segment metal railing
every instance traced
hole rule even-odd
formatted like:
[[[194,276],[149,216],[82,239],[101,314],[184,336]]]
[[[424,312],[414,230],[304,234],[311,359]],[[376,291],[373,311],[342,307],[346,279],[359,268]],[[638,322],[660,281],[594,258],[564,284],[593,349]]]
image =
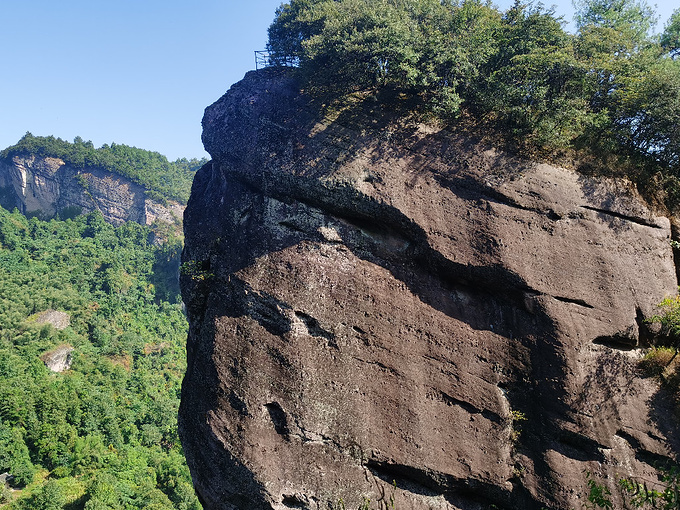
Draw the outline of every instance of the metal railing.
[[[265,50],[260,51],[255,51],[255,62],[256,70],[271,67],[299,67],[299,58],[290,56],[277,56],[273,58],[270,52]]]

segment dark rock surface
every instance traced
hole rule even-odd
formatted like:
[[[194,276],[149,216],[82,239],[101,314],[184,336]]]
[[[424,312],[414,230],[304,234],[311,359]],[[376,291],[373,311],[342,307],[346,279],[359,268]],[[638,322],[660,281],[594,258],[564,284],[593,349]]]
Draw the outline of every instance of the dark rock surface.
[[[189,316],[188,363],[180,412],[180,433],[198,493],[207,509],[331,509],[341,500],[351,509],[369,497],[375,507],[394,497],[397,509],[583,508],[587,494],[585,470],[613,489],[619,476],[655,477],[654,462],[675,457],[678,447],[677,428],[665,398],[653,381],[637,376],[634,363],[652,334],[643,320],[656,312],[656,303],[677,290],[668,219],[654,215],[627,182],[585,177],[568,170],[513,158],[475,141],[392,114],[367,99],[349,108],[323,111],[309,103],[286,76],[264,71],[250,73],[204,113],[204,144],[214,159],[197,173],[186,212],[183,293]]]
[[[181,204],[170,202],[164,205],[147,197],[143,187],[122,176],[97,168],[78,169],[66,164],[61,159],[26,155],[0,161],[0,204],[9,209],[16,207],[24,214],[33,214],[46,219],[67,211],[87,213],[97,210],[101,211],[106,221],[116,226],[128,221],[149,225],[156,221],[168,224],[180,223],[184,208]]]

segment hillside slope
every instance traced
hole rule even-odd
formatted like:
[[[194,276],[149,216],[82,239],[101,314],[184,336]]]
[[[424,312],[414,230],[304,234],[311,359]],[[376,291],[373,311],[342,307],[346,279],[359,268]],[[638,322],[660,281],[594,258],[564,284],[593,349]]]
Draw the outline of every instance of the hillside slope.
[[[153,244],[150,228],[130,222],[118,227],[106,223],[99,211],[64,221],[43,221],[0,209],[0,475],[0,507],[12,510],[47,508],[89,509],[98,508],[199,510],[177,434],[177,412],[181,380],[185,367],[186,321],[173,279],[177,269],[171,262],[180,248],[177,243]],[[13,490],[5,490],[5,478],[9,472]]]

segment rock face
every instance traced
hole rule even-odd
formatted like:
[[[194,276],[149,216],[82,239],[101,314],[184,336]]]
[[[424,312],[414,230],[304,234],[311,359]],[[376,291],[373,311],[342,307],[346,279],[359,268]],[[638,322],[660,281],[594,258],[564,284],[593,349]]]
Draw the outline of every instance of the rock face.
[[[76,169],[64,163],[61,159],[29,155],[13,157],[9,160],[0,160],[0,189],[4,207],[17,207],[23,214],[36,214],[42,217],[49,218],[66,211],[87,213],[96,210],[101,211],[106,221],[115,225],[130,221],[148,225],[156,221],[171,224],[181,221],[184,205],[170,202],[165,206],[147,197],[144,188],[122,176],[96,168]]]
[[[189,317],[188,368],[182,391],[180,432],[196,489],[206,509],[335,509],[341,500],[351,510],[370,497],[372,509],[394,500],[397,509],[582,508],[587,498],[586,471],[613,491],[620,475],[655,479],[655,462],[675,457],[678,447],[677,429],[666,397],[653,381],[637,376],[634,364],[651,335],[644,320],[656,312],[656,303],[677,290],[668,219],[654,215],[627,182],[586,177],[561,168],[516,159],[473,140],[396,116],[367,99],[349,108],[319,112],[285,75],[262,71],[250,73],[205,112],[203,140],[214,160],[198,171],[185,215],[186,243],[182,286]]]
[[[35,324],[48,324],[58,330],[63,330],[70,326],[70,316],[68,313],[50,309],[39,313],[34,318]]]
[[[65,344],[41,355],[41,359],[48,369],[55,373],[59,373],[70,369],[72,365],[74,348],[69,345]]]

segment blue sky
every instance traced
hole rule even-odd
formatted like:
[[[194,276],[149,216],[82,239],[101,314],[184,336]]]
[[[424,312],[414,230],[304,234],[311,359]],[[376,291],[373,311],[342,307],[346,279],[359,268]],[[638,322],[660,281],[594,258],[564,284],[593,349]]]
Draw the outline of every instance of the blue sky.
[[[15,143],[27,130],[37,135],[53,135],[68,140],[80,136],[98,146],[113,141],[160,152],[170,159],[205,156],[200,139],[203,109],[216,100],[249,70],[254,68],[254,50],[264,49],[269,25],[281,0],[194,0],[190,2],[175,0],[0,0],[0,64],[3,70],[0,76],[0,150]],[[672,11],[670,0],[665,0],[656,7],[661,19],[659,31]],[[570,21],[573,11],[570,0],[555,2],[557,12]],[[512,0],[499,0],[495,3],[505,10],[512,4]]]

